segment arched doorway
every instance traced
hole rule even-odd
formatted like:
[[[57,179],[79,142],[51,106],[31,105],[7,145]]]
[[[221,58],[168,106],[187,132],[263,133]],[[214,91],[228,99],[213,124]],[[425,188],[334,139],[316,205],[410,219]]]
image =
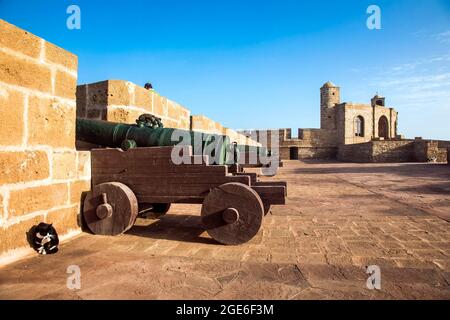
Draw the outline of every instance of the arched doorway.
[[[365,128],[364,118],[361,116],[357,116],[355,119],[355,127],[354,132],[355,130],[355,136],[358,137],[363,137],[365,136],[364,131],[365,133]]]
[[[389,137],[389,129],[388,118],[387,120],[386,116],[381,116],[378,122],[378,136],[381,138],[388,139]]]
[[[290,160],[299,160],[299,148],[297,147],[290,147]]]

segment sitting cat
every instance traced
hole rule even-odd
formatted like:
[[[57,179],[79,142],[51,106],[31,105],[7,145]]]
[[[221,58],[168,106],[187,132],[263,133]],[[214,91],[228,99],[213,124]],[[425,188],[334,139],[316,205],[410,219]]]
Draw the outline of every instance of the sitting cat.
[[[34,231],[33,242],[33,248],[40,254],[52,254],[57,252],[58,250],[59,239],[56,231],[52,224],[48,224],[43,222],[36,227]]]

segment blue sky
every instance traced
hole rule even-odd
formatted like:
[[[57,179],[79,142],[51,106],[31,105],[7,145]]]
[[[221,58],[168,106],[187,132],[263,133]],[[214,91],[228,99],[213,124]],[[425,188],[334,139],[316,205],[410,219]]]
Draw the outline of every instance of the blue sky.
[[[164,0],[132,1],[32,0],[28,1],[0,0],[0,17],[79,55],[78,83],[88,83],[108,79],[124,79],[141,85],[150,80],[158,92],[186,106],[195,114],[203,114],[234,129],[253,128],[310,128],[319,127],[319,88],[328,79],[341,86],[342,100],[369,103],[371,98],[377,91],[387,97],[387,103],[400,111],[399,131],[408,137],[421,136],[438,139],[450,139],[450,0],[374,0],[336,1],[230,0],[186,1]],[[381,8],[382,30],[370,30],[366,27],[367,7],[375,3]],[[66,29],[66,7],[75,3],[81,8],[81,30]]]

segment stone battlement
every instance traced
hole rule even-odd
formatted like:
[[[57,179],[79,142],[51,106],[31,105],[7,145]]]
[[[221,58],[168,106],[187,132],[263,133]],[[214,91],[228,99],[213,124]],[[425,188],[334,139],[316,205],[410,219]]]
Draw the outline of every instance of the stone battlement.
[[[28,248],[26,233],[33,225],[43,221],[54,224],[58,231],[63,237],[80,231],[78,219],[82,191],[90,189],[90,153],[75,150],[75,120],[76,108],[75,95],[77,76],[77,57],[73,54],[0,19],[0,216],[0,255],[19,248]]]

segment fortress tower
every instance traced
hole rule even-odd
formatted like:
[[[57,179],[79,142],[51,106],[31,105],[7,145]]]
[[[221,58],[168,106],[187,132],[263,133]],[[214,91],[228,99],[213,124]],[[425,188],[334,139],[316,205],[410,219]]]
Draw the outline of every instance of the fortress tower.
[[[320,90],[321,94],[320,105],[321,103],[321,129],[335,130],[337,128],[336,123],[336,110],[335,106],[340,103],[340,88],[330,82],[324,84]]]

